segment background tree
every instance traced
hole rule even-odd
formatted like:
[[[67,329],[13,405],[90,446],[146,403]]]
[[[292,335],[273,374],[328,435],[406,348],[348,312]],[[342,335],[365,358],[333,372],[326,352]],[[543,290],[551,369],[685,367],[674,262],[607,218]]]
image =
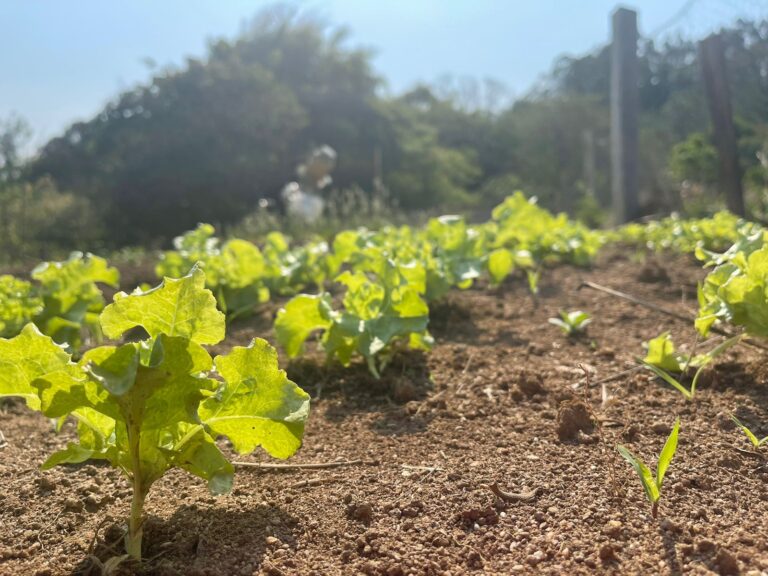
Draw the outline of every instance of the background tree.
[[[401,95],[387,96],[366,50],[350,47],[345,32],[287,8],[265,10],[235,39],[212,42],[205,58],[188,60],[182,68],[161,71],[146,84],[120,94],[93,119],[72,125],[64,134],[51,140],[20,173],[15,159],[14,177],[31,184],[48,175],[61,190],[86,203],[101,228],[97,236],[110,245],[161,243],[204,220],[225,226],[239,222],[263,198],[276,198],[285,183],[294,179],[295,166],[315,147],[326,143],[338,151],[338,165],[333,175],[335,188],[371,191],[374,178],[381,175],[390,199],[403,210],[486,212],[517,186],[538,198],[546,208],[568,211],[596,223],[596,207],[609,207],[609,51],[606,46],[584,56],[561,58],[536,89],[512,103],[498,83],[443,77],[434,86],[418,85]],[[680,207],[680,177],[688,154],[707,156],[706,135],[710,130],[695,41],[672,39],[662,43],[643,39],[640,48],[640,189],[646,210],[656,212]],[[741,22],[723,32],[742,161],[753,208],[764,214],[765,158],[768,108],[768,23]]]

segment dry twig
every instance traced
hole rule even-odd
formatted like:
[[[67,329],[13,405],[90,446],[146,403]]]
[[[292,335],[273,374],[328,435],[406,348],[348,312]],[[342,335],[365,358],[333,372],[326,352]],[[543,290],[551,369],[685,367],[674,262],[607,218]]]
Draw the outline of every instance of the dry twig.
[[[444,469],[436,466],[417,466],[411,465],[401,464],[401,468],[408,470],[414,471],[431,472],[440,471]]]
[[[743,455],[762,460],[766,460],[766,456],[762,453],[750,450],[745,450],[735,446],[731,446],[734,450]]]
[[[695,317],[691,315],[682,314],[624,292],[620,291],[588,281],[582,281],[578,289],[586,287],[614,296],[680,320],[687,323],[694,323]],[[730,338],[735,337],[736,335],[717,326],[713,326],[709,329],[714,333]],[[768,346],[754,340],[745,337],[742,341],[746,344],[764,350],[768,351]]]
[[[294,489],[298,489],[308,487],[312,487],[339,481],[343,478],[336,476],[331,477],[323,478],[315,478],[304,480],[293,484],[288,488]]]
[[[266,470],[291,470],[314,469],[326,469],[347,466],[359,465],[367,463],[360,459],[358,460],[328,462],[297,464],[267,463],[256,463],[236,461],[232,463],[237,466]],[[374,464],[372,461],[367,464]]]

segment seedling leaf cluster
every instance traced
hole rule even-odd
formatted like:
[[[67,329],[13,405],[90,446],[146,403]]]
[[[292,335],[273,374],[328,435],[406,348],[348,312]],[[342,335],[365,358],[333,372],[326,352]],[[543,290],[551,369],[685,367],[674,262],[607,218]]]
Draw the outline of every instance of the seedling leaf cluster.
[[[116,268],[110,267],[104,259],[94,255],[75,252],[66,261],[41,263],[31,273],[32,282],[5,275],[0,277],[0,337],[16,336],[27,323],[32,322],[45,334],[51,337],[58,343],[66,345],[70,351],[76,352],[80,348],[84,337],[97,344],[101,339],[101,331],[97,316],[104,306],[104,300],[98,283],[117,288],[119,281],[119,274]]]
[[[671,431],[658,458],[655,476],[651,471],[649,467],[639,458],[622,445],[617,446],[619,453],[635,470],[643,487],[646,498],[652,506],[652,517],[657,518],[659,502],[661,497],[664,478],[677,449],[680,422],[678,417]]]
[[[231,490],[234,470],[215,440],[226,435],[237,453],[248,453],[260,447],[276,458],[289,458],[300,446],[309,407],[309,396],[279,370],[276,351],[264,340],[254,339],[248,347],[234,347],[229,354],[212,357],[204,346],[219,343],[225,336],[224,315],[217,308],[213,294],[205,288],[205,274],[195,267],[188,276],[177,279],[166,278],[160,286],[146,292],[119,293],[99,317],[105,335],[117,339],[138,326],[147,334],[144,340],[90,349],[75,363],[71,355],[29,323],[14,339],[0,339],[0,395],[23,397],[28,406],[61,423],[70,415],[77,421],[78,441],[49,456],[42,468],[102,459],[123,472],[132,487],[132,501],[125,541],[127,554],[140,560],[143,528],[143,505],[152,485],[172,468],[180,468],[207,481],[211,493],[220,494]]]

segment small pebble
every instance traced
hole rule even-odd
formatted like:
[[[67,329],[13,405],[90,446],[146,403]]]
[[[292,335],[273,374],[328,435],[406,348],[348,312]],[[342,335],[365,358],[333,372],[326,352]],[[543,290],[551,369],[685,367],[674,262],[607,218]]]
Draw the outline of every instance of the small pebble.
[[[623,526],[622,522],[615,520],[611,520],[607,522],[603,529],[603,533],[613,538],[617,538],[621,535]]]
[[[75,498],[67,498],[64,503],[64,508],[68,511],[79,512],[83,510],[83,502]]]
[[[666,435],[670,433],[671,428],[667,423],[659,421],[652,424],[651,429],[655,434]]]

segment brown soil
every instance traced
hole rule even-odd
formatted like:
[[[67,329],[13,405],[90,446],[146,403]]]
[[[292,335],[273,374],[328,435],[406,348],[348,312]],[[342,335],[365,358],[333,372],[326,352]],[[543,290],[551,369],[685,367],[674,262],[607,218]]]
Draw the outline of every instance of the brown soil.
[[[735,412],[761,436],[768,434],[768,391],[763,351],[743,346],[726,354],[702,379],[694,404],[644,372],[633,372],[603,386],[598,381],[632,367],[644,341],[669,328],[678,342],[694,344],[693,326],[590,289],[576,290],[582,278],[624,290],[683,313],[695,308],[695,284],[704,274],[689,258],[666,258],[652,279],[640,264],[613,253],[591,271],[562,267],[544,272],[539,300],[534,303],[520,277],[495,291],[484,287],[451,294],[434,308],[431,328],[437,343],[431,354],[402,354],[394,360],[379,383],[362,367],[326,367],[317,355],[291,364],[289,374],[316,397],[303,447],[292,463],[362,459],[364,464],[321,470],[280,472],[240,469],[231,495],[210,497],[203,482],[177,471],[156,483],[146,504],[145,565],[122,565],[121,573],[197,575],[362,574],[376,575],[541,574],[758,574],[768,572],[768,465],[748,452],[746,437],[732,426],[727,414]],[[0,427],[8,443],[0,450],[0,571],[2,575],[97,573],[96,564],[120,552],[119,528],[129,506],[129,485],[116,471],[99,464],[63,467],[42,474],[38,469],[45,456],[74,437],[71,424],[58,435],[46,419],[13,402],[0,413]],[[614,446],[620,441],[652,464],[678,414],[682,420],[679,449],[666,478],[658,519],[653,520],[634,471],[617,455]],[[579,308],[595,317],[584,337],[568,339],[546,321],[560,310]],[[271,338],[269,327],[277,306],[271,305],[260,314],[232,327],[226,348],[259,334]],[[495,482],[503,492],[524,497],[501,498],[491,488]],[[261,452],[239,460],[268,461]],[[583,386],[585,369],[595,386]]]

